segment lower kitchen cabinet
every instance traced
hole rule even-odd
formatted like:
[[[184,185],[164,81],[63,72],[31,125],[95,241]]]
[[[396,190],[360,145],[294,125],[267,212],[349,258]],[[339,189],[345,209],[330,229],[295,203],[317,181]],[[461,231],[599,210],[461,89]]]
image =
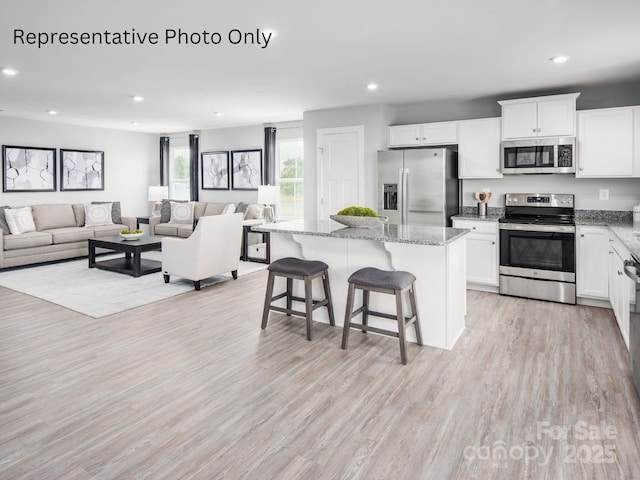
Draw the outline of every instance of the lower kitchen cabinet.
[[[627,348],[629,348],[630,301],[635,298],[635,286],[632,281],[624,272],[624,261],[631,259],[631,254],[622,243],[616,237],[612,235],[609,243],[610,247],[609,252],[609,297],[616,320]]]
[[[461,220],[453,218],[453,228],[464,228],[472,231],[466,237],[466,256],[467,284],[468,288],[473,288],[473,284],[492,286],[498,287],[498,266],[499,262],[498,255],[498,223],[496,222],[465,220]]]
[[[607,227],[578,226],[577,231],[577,243],[576,247],[577,269],[577,297],[586,297],[607,300],[609,296],[608,273],[609,267],[608,263],[609,241],[609,233]]]

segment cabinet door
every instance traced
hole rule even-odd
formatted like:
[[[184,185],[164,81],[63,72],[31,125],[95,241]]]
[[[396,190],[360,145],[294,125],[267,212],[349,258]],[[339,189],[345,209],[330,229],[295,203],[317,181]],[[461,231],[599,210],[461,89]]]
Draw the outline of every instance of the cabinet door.
[[[613,253],[613,257],[615,268],[615,272],[613,272],[615,276],[615,286],[617,291],[615,298],[614,313],[627,349],[629,348],[629,317],[630,313],[629,306],[629,289],[626,275],[624,273],[624,266],[623,259],[618,252],[614,249]]]
[[[388,128],[389,138],[388,147],[412,146],[416,146],[420,144],[420,137],[421,129],[420,125],[405,125],[401,126],[392,126]]]
[[[507,104],[502,106],[502,135],[503,139],[521,138],[533,137],[537,136],[537,102],[524,102],[522,103]]]
[[[577,239],[577,296],[604,299],[608,299],[609,291],[608,283],[609,257],[609,236],[607,228],[587,227],[579,227]]]
[[[537,108],[537,136],[575,136],[575,99],[561,99],[563,100],[543,101],[538,103]]]
[[[423,145],[441,145],[456,144],[458,141],[457,134],[458,122],[441,122],[437,123],[422,124],[421,141]]]
[[[613,108],[582,111],[578,112],[578,166],[577,177],[614,177],[631,176],[633,172],[633,108]]]
[[[489,118],[487,119],[469,120],[459,122],[458,135],[458,152],[459,178],[501,178],[500,167],[500,140],[501,118]]]
[[[497,243],[495,235],[475,234],[468,234],[466,242],[467,278],[467,282],[498,286],[498,276]]]

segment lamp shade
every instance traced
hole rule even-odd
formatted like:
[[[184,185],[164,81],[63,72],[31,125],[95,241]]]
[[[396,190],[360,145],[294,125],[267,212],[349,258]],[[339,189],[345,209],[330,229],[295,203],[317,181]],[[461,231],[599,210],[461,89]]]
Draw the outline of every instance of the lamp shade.
[[[280,190],[278,186],[263,185],[258,187],[258,194],[257,203],[261,204],[270,205],[280,205]]]
[[[148,193],[148,201],[154,201],[152,202],[160,201],[164,199],[168,198],[168,186],[150,186]]]

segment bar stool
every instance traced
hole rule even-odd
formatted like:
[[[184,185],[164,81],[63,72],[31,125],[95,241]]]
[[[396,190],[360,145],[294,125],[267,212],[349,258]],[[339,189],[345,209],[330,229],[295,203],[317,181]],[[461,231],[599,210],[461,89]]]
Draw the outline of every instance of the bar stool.
[[[333,327],[335,324],[333,308],[331,297],[328,273],[328,264],[318,261],[304,260],[292,257],[287,257],[275,261],[268,266],[269,273],[264,305],[261,328],[266,329],[270,310],[287,314],[287,316],[295,315],[306,318],[307,334],[307,339],[312,341],[312,319],[313,311],[323,306],[327,306],[330,323]],[[312,300],[312,280],[321,276],[323,281],[325,300]],[[273,296],[274,281],[277,276],[286,278],[286,292]],[[305,298],[293,296],[293,279],[304,280]],[[305,312],[296,311],[292,309],[292,301],[305,303]],[[286,308],[272,306],[273,302],[286,296]]]
[[[415,276],[409,272],[401,271],[384,271],[376,268],[368,267],[356,271],[348,279],[349,286],[342,342],[342,349],[347,349],[350,328],[359,329],[366,333],[368,331],[399,338],[401,361],[404,366],[407,362],[406,347],[406,328],[414,324],[418,345],[423,345],[415,294]],[[370,292],[376,292],[395,295],[396,303],[396,315],[388,314],[369,310],[369,300]],[[396,320],[398,325],[398,332],[376,328],[368,325],[368,316],[374,316]],[[408,292],[412,312],[411,316],[405,318],[402,299],[405,292]],[[353,312],[355,292],[357,288],[363,291],[363,305]],[[354,323],[350,320],[362,312],[362,324]]]

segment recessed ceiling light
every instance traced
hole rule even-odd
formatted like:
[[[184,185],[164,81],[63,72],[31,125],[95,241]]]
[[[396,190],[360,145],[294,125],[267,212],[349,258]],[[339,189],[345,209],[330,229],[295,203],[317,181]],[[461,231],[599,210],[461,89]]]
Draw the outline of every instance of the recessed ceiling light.
[[[131,97],[133,101],[138,102],[142,102],[144,99],[144,97],[137,95],[135,95]]]
[[[216,112],[213,114],[217,117],[221,117],[224,116],[224,113],[222,112]]]
[[[374,91],[378,89],[378,85],[375,83],[371,83],[367,84],[366,88],[371,91]]]
[[[569,58],[568,56],[560,55],[552,57],[549,60],[554,63],[557,64],[561,64],[566,62]]]
[[[130,123],[135,126],[136,126],[140,125],[140,122],[134,121]]]
[[[58,113],[57,111],[53,110],[47,110],[47,113],[51,115],[57,115]]]
[[[18,71],[14,69],[10,68],[3,68],[2,71],[3,74],[7,76],[14,76],[18,74]]]

